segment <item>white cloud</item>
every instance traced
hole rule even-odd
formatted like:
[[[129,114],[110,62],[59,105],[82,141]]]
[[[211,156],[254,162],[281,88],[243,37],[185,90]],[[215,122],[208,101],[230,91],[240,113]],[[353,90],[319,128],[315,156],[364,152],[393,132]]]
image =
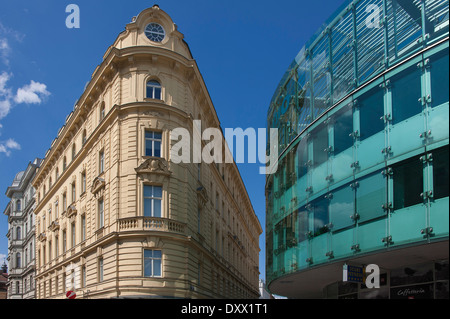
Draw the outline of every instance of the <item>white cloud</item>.
[[[8,73],[4,72],[0,74],[0,119],[4,118],[9,112],[12,106],[11,103],[11,91],[6,85],[7,81],[10,79],[10,75]]]
[[[0,58],[3,62],[4,64],[8,66],[9,64],[9,60],[8,58],[10,54],[11,49],[6,38],[0,38]]]
[[[46,85],[32,80],[30,84],[18,89],[15,98],[14,96],[14,101],[19,104],[21,103],[32,104],[40,104],[42,101],[42,99],[50,95],[50,92],[47,91],[47,86]]]
[[[0,153],[5,153],[6,156],[10,156],[11,152],[11,150],[20,150],[21,148],[21,147],[16,141],[12,139],[9,139],[5,142],[0,142]]]

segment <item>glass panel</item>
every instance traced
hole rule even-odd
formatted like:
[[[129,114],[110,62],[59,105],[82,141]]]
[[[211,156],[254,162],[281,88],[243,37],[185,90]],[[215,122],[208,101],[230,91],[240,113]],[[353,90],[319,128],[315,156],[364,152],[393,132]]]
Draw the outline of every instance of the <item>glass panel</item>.
[[[309,230],[309,224],[308,213],[305,209],[304,207],[303,207],[298,210],[298,241],[301,242],[307,240],[308,238],[307,234]]]
[[[434,199],[437,199],[449,196],[449,148],[448,146],[435,150],[432,152],[433,158],[433,191],[433,195]]]
[[[431,134],[427,140],[428,144],[431,144],[443,140],[448,139],[449,135],[449,108],[448,104],[449,98],[449,77],[448,73],[449,67],[448,47],[446,49],[430,57],[431,63],[430,73],[431,81],[431,108],[428,109],[428,128],[431,132]]]
[[[357,106],[359,110],[360,120],[359,136],[360,142],[376,134],[384,131],[384,122],[382,118],[384,115],[384,94],[383,89],[377,86],[361,96],[357,98]]]
[[[387,195],[387,182],[386,178],[379,171],[358,180],[358,186],[356,189],[356,211],[359,215],[359,222],[364,222],[381,216],[385,216],[386,213],[381,206],[386,203]]]
[[[297,130],[299,133],[303,131],[310,122],[311,120],[311,92],[310,65],[309,60],[306,59],[306,56],[303,56],[301,61],[297,69],[297,73],[298,79],[297,83],[298,87],[297,89],[298,93],[298,126]]]
[[[153,217],[161,217],[161,201],[159,200],[154,200],[154,206]]]
[[[392,288],[390,289],[390,293],[391,299],[433,299],[434,293],[433,288],[434,284],[425,284],[421,285],[417,285]]]
[[[370,251],[377,250],[384,248],[384,244],[381,240],[387,236],[387,219],[377,220],[357,226],[357,233],[355,241],[356,244],[359,244],[361,252],[366,252]]]
[[[322,189],[327,187],[327,183],[326,178],[328,174],[328,148],[329,144],[328,139],[328,128],[326,124],[321,124],[311,132],[312,142],[312,159],[310,156],[310,161],[311,159],[313,164],[310,168],[311,170],[310,180],[313,191],[317,192]]]
[[[148,217],[152,217],[152,206],[151,208],[152,200],[150,199],[144,199],[144,216]]]
[[[392,118],[392,122],[394,125],[412,117],[422,111],[422,107],[419,101],[418,101],[421,96],[421,69],[414,65],[400,73],[394,76],[390,79],[392,96],[392,107],[393,111]]]
[[[389,54],[391,64],[399,57],[407,56],[422,45],[418,39],[422,38],[420,1],[400,1],[396,0],[394,1],[387,1],[388,9],[387,19],[388,23],[388,32]]]
[[[333,101],[337,101],[343,97],[353,89],[354,85],[353,81],[354,77],[353,54],[352,45],[352,39],[353,25],[352,12],[349,11],[336,23],[331,32],[332,40],[332,54],[333,62],[332,60],[333,76]]]
[[[358,69],[358,83],[360,84],[378,72],[383,69],[384,53],[384,29],[379,20],[382,18],[383,2],[382,0],[365,0],[358,3],[356,10],[356,20]]]
[[[162,198],[162,187],[155,186],[151,187],[153,188],[153,196],[158,198]]]
[[[430,72],[431,76],[431,86],[432,106],[435,107],[440,105],[449,101],[449,72],[448,74],[449,66],[449,48],[446,49],[431,57],[430,56],[431,66]]]
[[[161,276],[161,260],[159,259],[154,259],[153,262],[153,276]]]
[[[422,96],[421,81],[421,70],[416,64],[422,60],[417,60],[412,66],[391,78],[392,87],[392,121],[388,131],[388,139],[391,147],[390,154],[392,157],[397,156],[424,146],[424,139],[423,134],[426,128],[426,121],[419,98]]]
[[[354,192],[352,188],[346,185],[346,186],[333,191],[329,206],[331,222],[333,226],[332,230],[334,231],[350,226],[354,225],[354,221],[350,218],[354,213],[354,206],[355,196]]]
[[[338,112],[333,116],[334,132],[334,142],[333,151],[335,155],[353,146],[353,140],[351,134],[353,131],[353,111],[351,105],[347,105]]]
[[[314,212],[314,227],[313,231],[314,231],[313,235],[318,236],[328,231],[328,228],[326,226],[329,222],[329,213],[328,209],[329,205],[329,200],[325,198],[321,198],[313,202]]]
[[[430,36],[430,41],[446,34],[448,35],[449,27],[448,21],[449,17],[449,0],[435,0],[433,1],[425,1],[426,27],[426,31]]]
[[[394,197],[394,209],[396,210],[422,203],[423,201],[421,194],[423,191],[423,165],[418,156],[394,165],[393,164]]]
[[[315,46],[313,49],[313,58],[312,63],[314,79],[313,95],[314,95],[313,115],[315,119],[326,110],[331,105],[330,101],[331,83],[331,76],[329,66],[328,64],[329,60],[329,41],[327,36],[324,36]]]

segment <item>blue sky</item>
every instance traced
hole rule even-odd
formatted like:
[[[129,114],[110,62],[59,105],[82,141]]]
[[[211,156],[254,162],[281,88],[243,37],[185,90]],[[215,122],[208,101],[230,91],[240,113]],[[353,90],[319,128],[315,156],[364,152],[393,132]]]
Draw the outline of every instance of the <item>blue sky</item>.
[[[3,213],[9,200],[4,193],[18,171],[25,170],[29,162],[38,157],[43,157],[83,90],[96,66],[100,64],[104,53],[131,19],[144,9],[156,3],[171,16],[179,31],[183,33],[202,74],[223,128],[266,128],[266,115],[270,100],[278,83],[289,65],[306,42],[344,1],[340,0],[295,0],[261,1],[165,0],[151,2],[140,0],[127,1],[103,0],[90,1],[84,0],[32,0],[12,1],[0,0],[0,213],[0,264],[7,253],[7,218]],[[265,220],[264,176],[259,174],[260,163],[238,165],[255,211],[264,230]],[[66,29],[66,6],[73,3],[80,7],[80,29]],[[260,277],[265,278],[265,242],[263,233],[260,239]]]

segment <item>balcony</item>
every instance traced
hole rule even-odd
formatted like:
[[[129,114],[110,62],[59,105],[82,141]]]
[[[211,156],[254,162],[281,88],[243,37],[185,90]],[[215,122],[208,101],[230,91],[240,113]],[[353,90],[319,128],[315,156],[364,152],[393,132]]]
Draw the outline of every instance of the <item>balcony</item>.
[[[176,233],[185,235],[186,224],[170,219],[166,218],[153,217],[149,217],[137,216],[139,217],[124,218],[119,220],[119,231],[156,231]]]

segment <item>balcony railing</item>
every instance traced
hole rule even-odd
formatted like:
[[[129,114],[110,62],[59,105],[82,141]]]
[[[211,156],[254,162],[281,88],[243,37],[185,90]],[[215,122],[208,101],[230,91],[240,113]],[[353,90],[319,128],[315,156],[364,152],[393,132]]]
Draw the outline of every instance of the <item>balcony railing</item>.
[[[145,217],[139,216],[137,217],[124,218],[119,220],[119,231],[152,231],[171,232],[181,234],[185,234],[185,224],[171,219],[166,218],[152,217]]]

